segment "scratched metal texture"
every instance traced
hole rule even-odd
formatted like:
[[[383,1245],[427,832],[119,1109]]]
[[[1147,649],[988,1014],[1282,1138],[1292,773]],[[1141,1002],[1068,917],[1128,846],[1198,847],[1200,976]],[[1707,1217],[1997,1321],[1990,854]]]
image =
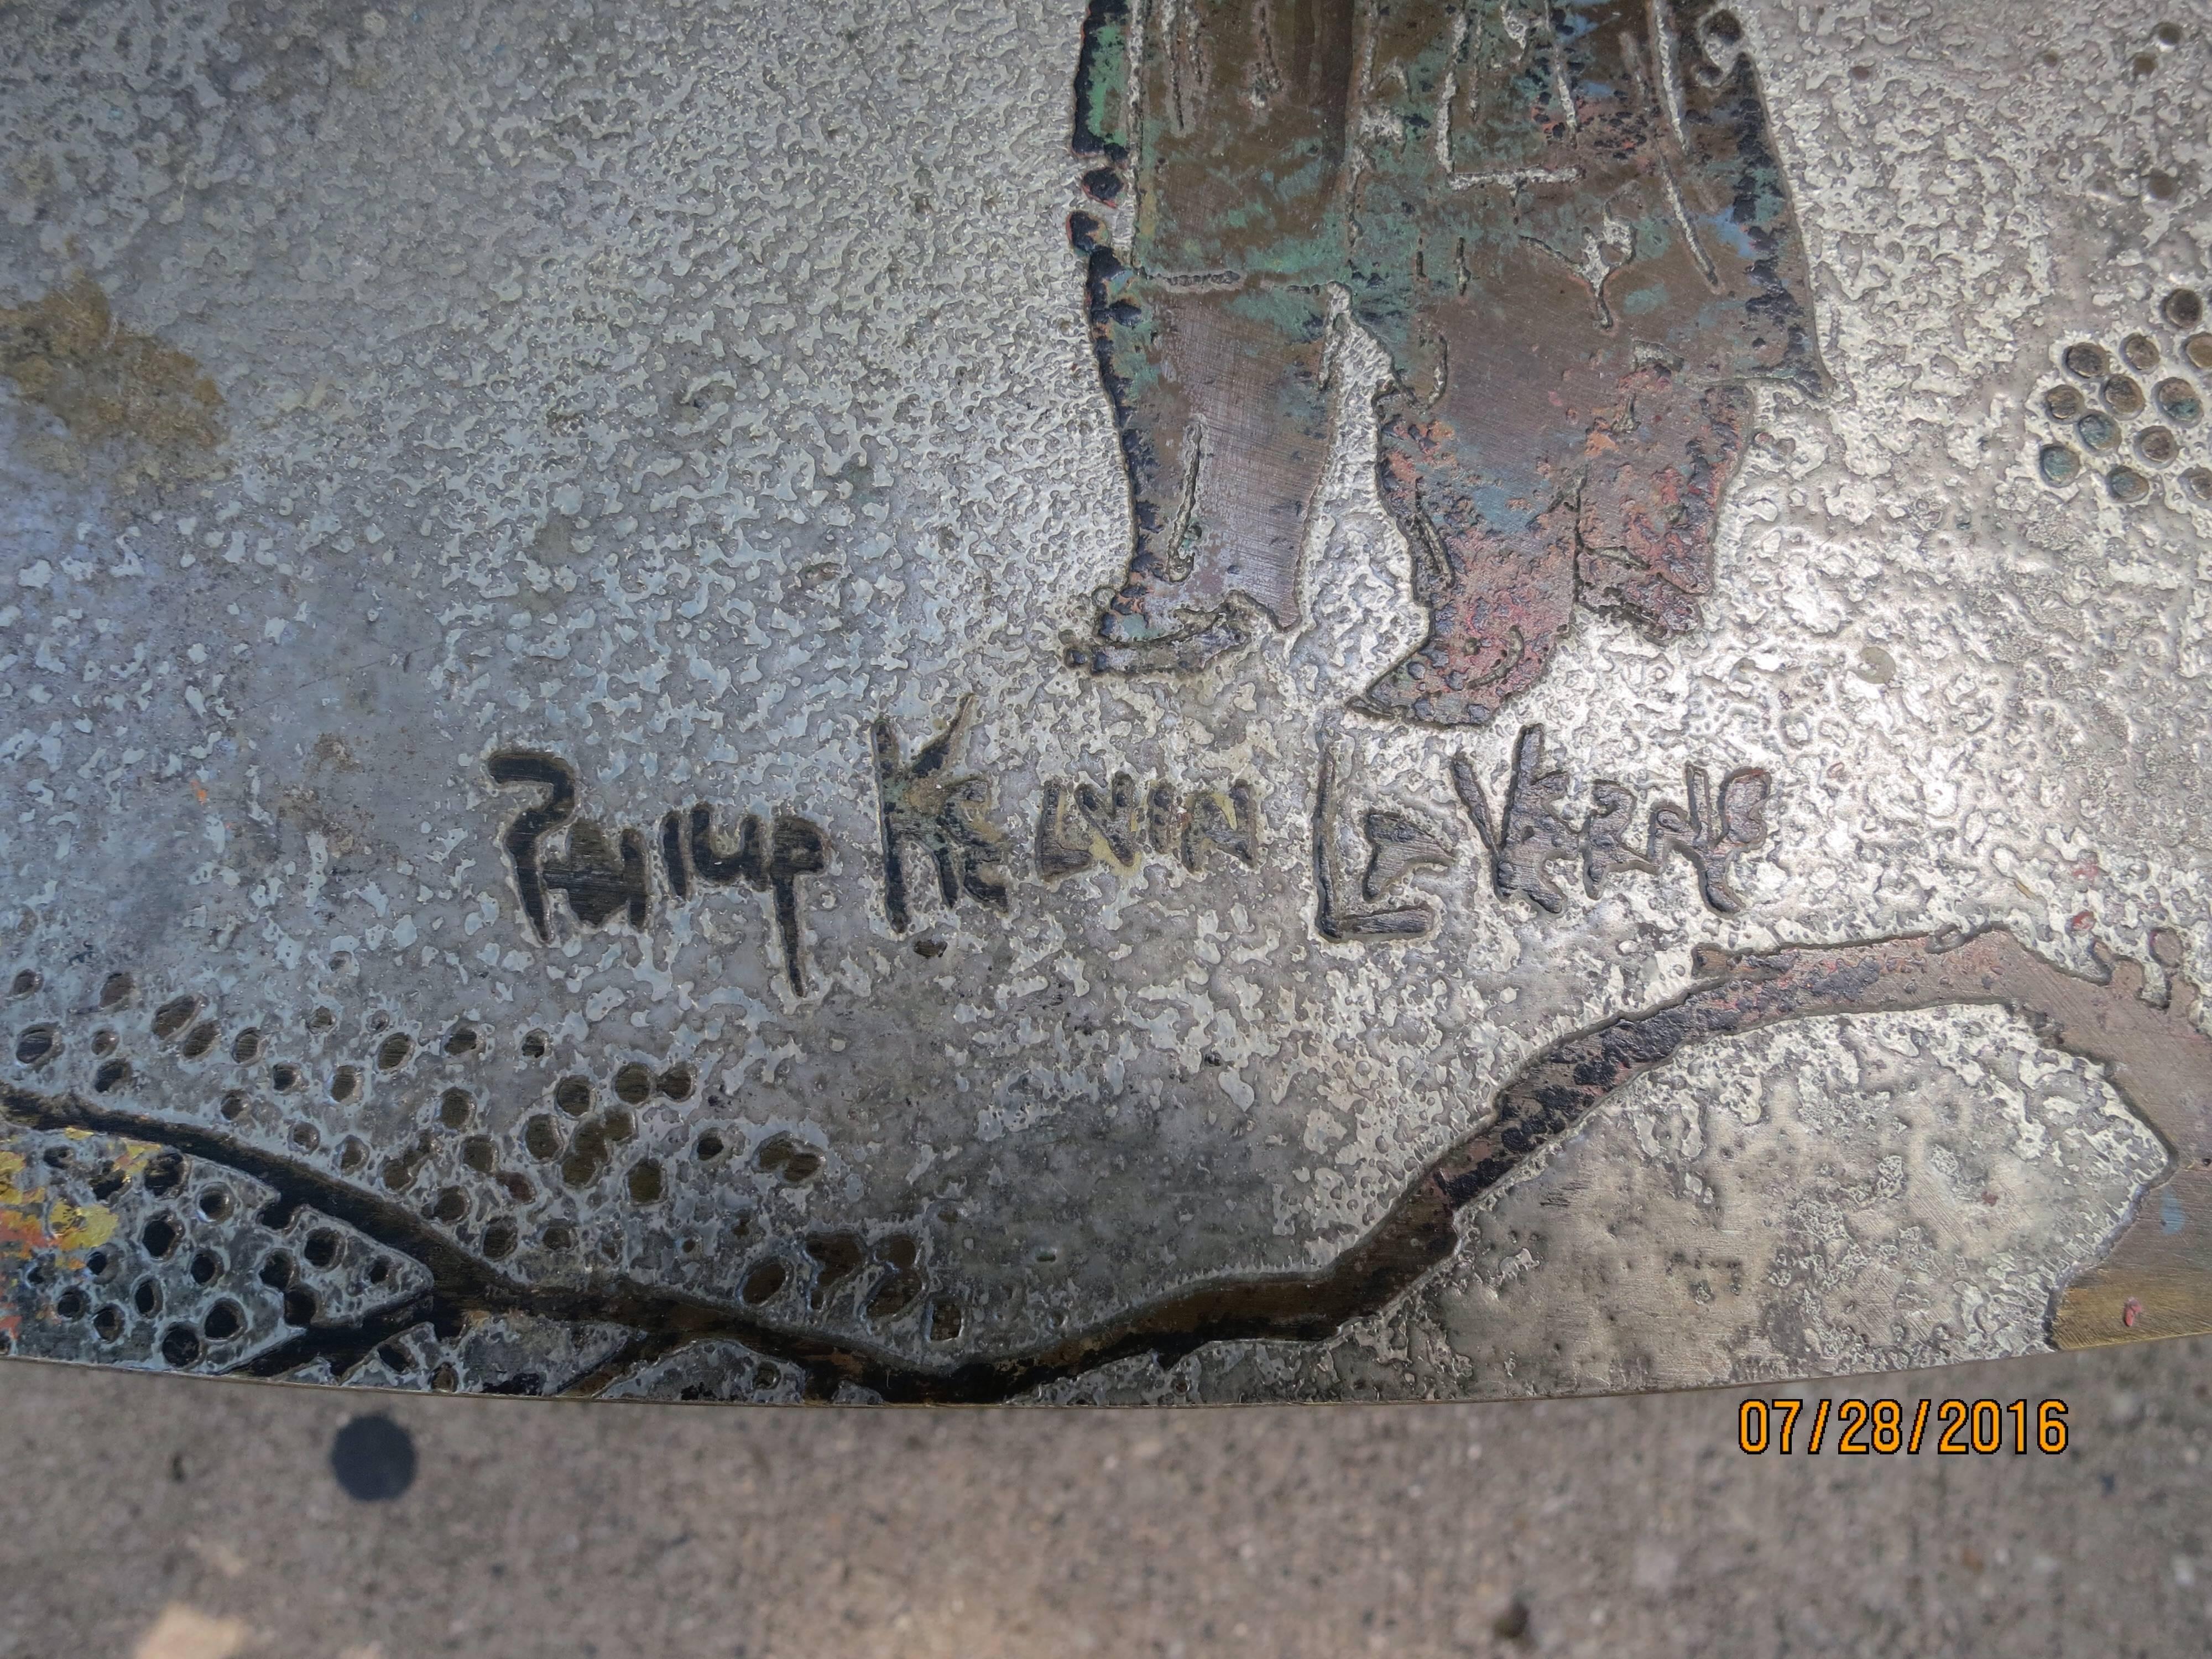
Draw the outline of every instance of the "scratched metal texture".
[[[1578,611],[1493,718],[1431,723],[1363,699],[1430,628],[1417,557],[1377,489],[1378,402],[1401,393],[1390,352],[1340,288],[1308,294],[1322,444],[1271,621],[1159,672],[1092,672],[1100,618],[1132,568],[1131,490],[1071,214],[1127,238],[1132,209],[1094,201],[1071,131],[1081,4],[74,4],[22,0],[0,67],[0,1329],[15,1355],[382,1386],[720,1400],[1251,1400],[1562,1394],[1835,1374],[2207,1328],[2212,1104],[2194,998],[2207,926],[2205,561],[2212,498],[2189,292],[2212,292],[2212,9],[2195,4],[1733,3],[1802,240],[1822,386],[1757,381],[1692,623]],[[1492,814],[1553,770],[1577,827],[1604,781],[1630,794],[1631,862],[1513,885],[1483,845]],[[1681,848],[1733,776],[1760,793],[1718,890]]]

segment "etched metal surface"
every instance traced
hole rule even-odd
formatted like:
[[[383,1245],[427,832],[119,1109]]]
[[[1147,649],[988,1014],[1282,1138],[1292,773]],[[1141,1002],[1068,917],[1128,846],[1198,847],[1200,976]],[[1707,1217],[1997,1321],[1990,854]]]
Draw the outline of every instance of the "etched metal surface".
[[[2211,332],[2205,9],[1671,0],[1042,0],[865,15],[826,5],[185,6],[29,3],[0,71],[0,756],[2,1338],[16,1355],[388,1387],[716,1401],[1240,1400],[1553,1394],[1817,1375],[2212,1330],[2212,1046],[2202,1027]]]

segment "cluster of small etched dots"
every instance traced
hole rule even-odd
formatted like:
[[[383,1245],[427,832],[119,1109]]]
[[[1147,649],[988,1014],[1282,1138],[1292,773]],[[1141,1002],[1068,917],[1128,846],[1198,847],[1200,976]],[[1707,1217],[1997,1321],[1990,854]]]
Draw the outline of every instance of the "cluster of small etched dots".
[[[811,1231],[799,1241],[800,1273],[775,1244],[739,1274],[738,1296],[745,1305],[758,1309],[787,1293],[799,1297],[811,1311],[821,1312],[834,1297],[851,1290],[864,1316],[877,1322],[898,1317],[921,1299],[928,1286],[919,1242],[909,1233],[896,1231],[872,1242],[849,1228]],[[677,1102],[690,1099],[697,1084],[691,1067],[679,1063],[659,1070],[634,1060],[617,1068],[610,1083],[614,1103],[602,1105],[592,1079],[577,1074],[562,1075],[550,1085],[550,1109],[530,1115],[522,1125],[523,1148],[537,1162],[556,1167],[563,1186],[587,1189],[611,1168],[615,1148],[636,1133],[631,1111],[657,1095]],[[787,1130],[772,1130],[748,1146],[743,1133],[708,1124],[691,1139],[691,1155],[701,1164],[740,1157],[751,1170],[787,1188],[812,1181],[826,1165],[827,1152]],[[623,1183],[633,1204],[657,1204],[667,1193],[667,1173],[657,1160],[645,1158],[629,1165]],[[958,1305],[940,1297],[928,1304],[924,1325],[933,1340],[947,1341],[957,1337],[962,1322]],[[540,1240],[550,1250],[573,1249],[577,1243],[572,1224],[556,1220],[544,1230]],[[465,1161],[483,1172],[495,1154],[489,1138],[477,1137],[465,1149]],[[731,1242],[742,1242],[752,1233],[753,1218],[745,1214],[730,1224]],[[685,1255],[700,1255],[703,1241],[687,1236],[678,1246]],[[524,1051],[544,1053],[543,1038],[535,1032],[524,1040]]]
[[[2164,297],[2160,313],[2169,336],[2165,347],[2149,332],[2130,333],[2115,353],[2092,341],[2066,346],[2060,362],[2069,379],[2045,391],[2041,409],[2062,434],[2043,444],[2037,459],[2039,474],[2052,487],[2071,486],[2090,468],[2101,469],[2106,492],[2123,507],[2142,504],[2153,495],[2153,477],[2182,464],[2191,447],[2201,452],[2206,394],[2202,377],[2212,377],[2212,331],[2206,331],[2204,301],[2195,289],[2178,288]],[[2178,479],[2189,498],[2212,506],[2212,468],[2199,463],[2182,467]]]
[[[54,1317],[68,1322],[89,1317],[99,1342],[110,1346],[124,1340],[131,1322],[128,1310],[134,1304],[140,1316],[151,1319],[162,1311],[158,1284],[150,1278],[142,1279],[127,1295],[118,1297],[120,1282],[129,1278],[124,1249],[104,1244],[83,1255],[76,1279],[52,1297],[51,1309]],[[113,1199],[131,1180],[125,1160],[106,1157],[83,1168],[74,1146],[50,1146],[41,1157],[50,1182],[57,1183],[69,1201],[81,1206],[88,1194],[93,1204],[103,1204]],[[24,1287],[35,1294],[65,1269],[64,1260],[53,1255],[34,1258],[22,1273]],[[168,1169],[158,1160],[143,1174],[149,1182],[161,1181]],[[10,1352],[14,1345],[5,1331],[0,1331],[0,1354]],[[19,976],[17,994],[23,994]]]
[[[2185,38],[2179,26],[2171,21],[2163,21],[2153,29],[2148,43],[2132,55],[2130,61],[2130,72],[2137,78],[2146,78],[2156,73],[2160,65],[2163,55],[2177,48]],[[2160,199],[2170,198],[2173,192],[2170,181],[2163,190],[2154,182],[2149,186],[2152,194]],[[2154,180],[2166,176],[2154,173],[2152,176]],[[2048,56],[2045,62],[2055,61]]]
[[[480,1128],[477,1098],[469,1089],[451,1083],[439,1093],[413,1139],[384,1158],[377,1172],[383,1186],[396,1194],[409,1193],[441,1150],[440,1131],[461,1136],[457,1152],[460,1167],[496,1189],[487,1202],[460,1184],[439,1185],[422,1204],[421,1214],[453,1231],[458,1240],[495,1261],[511,1256],[522,1241],[518,1221],[501,1210],[501,1202],[524,1206],[537,1200],[539,1188],[526,1173],[503,1166],[497,1142]],[[483,1032],[464,1023],[453,1028],[440,1045],[447,1060],[477,1059],[489,1051]],[[573,1248],[574,1228],[556,1222],[540,1237],[550,1249]],[[532,1030],[519,1045],[525,1059],[541,1059],[549,1049],[544,1032]],[[678,1068],[666,1074],[672,1085],[680,1073],[688,1093],[688,1073]],[[628,1139],[627,1121],[615,1124],[616,1139]],[[349,1092],[333,1084],[332,1097],[343,1099]],[[472,1229],[471,1214],[483,1215],[480,1231]]]
[[[543,1111],[528,1117],[522,1128],[525,1150],[538,1162],[556,1164],[562,1184],[579,1191],[592,1187],[613,1164],[616,1148],[635,1137],[636,1123],[633,1110],[657,1095],[678,1103],[690,1098],[696,1086],[692,1068],[679,1062],[657,1071],[641,1062],[629,1062],[616,1070],[611,1086],[616,1103],[597,1110],[593,1085],[586,1078],[574,1074],[559,1078],[550,1092],[558,1115]],[[641,1204],[658,1201],[664,1191],[664,1173],[659,1161],[645,1158],[629,1166],[625,1181],[631,1200]]]
[[[58,1022],[40,1021],[18,1030],[13,1047],[13,1058],[17,1065],[36,1072],[64,1053],[64,1034]],[[127,1085],[132,1074],[129,1062],[114,1054],[120,1040],[113,1027],[103,1024],[94,1030],[89,1044],[97,1061],[92,1084],[96,1092],[106,1093]],[[111,1012],[128,1000],[132,990],[130,975],[112,975],[103,989],[100,1006],[102,1013]],[[43,978],[34,968],[16,970],[9,983],[10,998],[27,997],[43,987]]]
[[[562,1185],[580,1191],[595,1185],[637,1131],[633,1111],[657,1095],[677,1103],[690,1099],[697,1085],[692,1067],[679,1061],[659,1069],[635,1060],[618,1066],[609,1083],[614,1103],[599,1109],[591,1079],[574,1074],[560,1077],[550,1091],[554,1112],[534,1113],[522,1125],[523,1148],[539,1163],[556,1165]],[[872,1266],[862,1310],[872,1322],[892,1319],[920,1301],[927,1286],[916,1240],[898,1232],[870,1244],[857,1233],[839,1230],[811,1235],[801,1241],[811,1273],[804,1299],[814,1310]],[[225,1047],[223,1029],[189,993],[164,1000],[152,1013],[150,1034],[186,1061],[202,1061]],[[397,1073],[416,1054],[416,1040],[378,1016],[369,1022],[375,1048],[368,1066],[341,1063],[329,1073],[325,1090],[331,1102],[346,1106],[362,1098],[369,1073]],[[787,1132],[774,1132],[751,1147],[747,1162],[789,1187],[810,1182],[824,1167],[825,1152]],[[501,1168],[496,1143],[482,1132],[465,1133],[459,1150],[462,1166],[498,1187],[509,1202],[527,1206],[538,1194],[527,1174]],[[378,1173],[385,1188],[398,1194],[412,1188],[437,1147],[427,1127],[410,1143],[385,1158]],[[313,1316],[313,1295],[290,1282],[292,1257],[280,1249],[262,1266],[261,1281],[284,1296],[286,1322],[303,1325]],[[742,1278],[740,1298],[757,1307],[796,1287],[786,1261],[773,1254],[757,1261]],[[63,1049],[59,1026],[45,1021],[19,1031],[15,1049],[19,1065],[40,1066]],[[665,1196],[666,1175],[659,1160],[645,1157],[629,1165],[623,1182],[633,1203],[649,1206]],[[471,1194],[459,1186],[445,1186],[428,1199],[423,1214],[459,1231],[471,1212]],[[492,1261],[510,1256],[520,1242],[516,1220],[496,1213],[483,1223],[476,1247]],[[477,1102],[457,1085],[438,1096],[436,1126],[459,1133],[474,1127]],[[266,1060],[270,1045],[260,1027],[249,1025],[232,1034],[224,1057],[234,1066],[252,1066]],[[464,1021],[437,1044],[448,1059],[478,1058],[489,1051],[482,1033]],[[933,1297],[923,1318],[932,1340],[957,1338],[963,1321],[957,1304]],[[131,975],[118,971],[105,981],[99,1001],[104,1013],[124,1009],[137,994]],[[269,1086],[280,1096],[299,1091],[309,1079],[302,1064],[282,1060],[269,1063]],[[370,1147],[356,1135],[346,1135],[335,1150],[341,1172],[359,1174],[372,1159]],[[191,1364],[202,1351],[182,1328],[165,1334],[164,1358],[174,1364]],[[732,1150],[721,1132],[709,1127],[695,1137],[693,1156],[702,1163],[719,1160]],[[542,1229],[540,1243],[555,1252],[573,1249],[578,1243],[572,1224],[556,1219]],[[94,1076],[94,1089],[106,1092],[131,1081],[128,1062],[109,1059]],[[289,1124],[289,1139],[303,1153],[320,1149],[321,1131],[301,1117]],[[249,1093],[234,1087],[221,1096],[219,1115],[235,1122],[251,1109]],[[525,1060],[545,1060],[553,1048],[547,1032],[532,1029],[518,1043]],[[310,1037],[321,1038],[337,1025],[336,1011],[319,1005],[305,1021]],[[35,969],[24,969],[9,983],[12,996],[27,996],[44,982]],[[145,1243],[157,1261],[166,1255],[167,1218],[158,1217]],[[92,1039],[96,1054],[110,1054],[118,1042],[113,1030],[104,1027]],[[309,1256],[337,1249],[336,1234],[312,1239]],[[139,1295],[158,1304],[158,1291],[149,1281]]]
[[[88,1319],[99,1344],[112,1348],[129,1336],[135,1319],[149,1329],[154,1355],[173,1370],[228,1361],[251,1336],[251,1316],[224,1285],[234,1284],[231,1255],[249,1244],[234,1228],[227,1237],[194,1237],[202,1229],[246,1220],[225,1170],[199,1167],[173,1148],[155,1152],[136,1175],[139,1188],[157,1207],[131,1229],[84,1255],[79,1275],[52,1298],[52,1313],[64,1322]],[[317,1318],[319,1297],[282,1243],[264,1252],[254,1276],[276,1297],[283,1325],[302,1329]],[[132,1180],[128,1160],[105,1158],[86,1166],[70,1146],[49,1147],[41,1158],[52,1178],[81,1184],[94,1204],[112,1204]],[[336,1230],[317,1227],[307,1232],[303,1249],[307,1267],[319,1273],[338,1266],[349,1243]],[[391,1259],[380,1254],[367,1263],[365,1277],[372,1285],[386,1283],[394,1269]],[[252,1220],[272,1229],[286,1224],[280,1199]],[[52,1273],[53,1263],[41,1263],[26,1276],[35,1285]]]
[[[499,1143],[479,1127],[477,1102],[465,1087],[448,1086],[437,1097],[434,1111],[411,1141],[385,1158],[379,1172],[383,1185],[396,1194],[410,1192],[440,1150],[440,1130],[461,1135],[458,1148],[460,1167],[495,1189],[486,1206],[461,1184],[444,1185],[430,1194],[422,1211],[426,1218],[442,1224],[495,1261],[510,1256],[520,1243],[520,1229],[514,1216],[499,1212],[502,1202],[523,1206],[536,1200],[540,1188],[527,1172],[504,1166]],[[634,1060],[617,1068],[609,1084],[613,1100],[602,1106],[592,1079],[574,1074],[562,1076],[549,1087],[550,1110],[527,1115],[520,1129],[523,1150],[531,1158],[551,1166],[562,1186],[580,1192],[592,1187],[616,1164],[619,1150],[638,1134],[635,1111],[657,1095],[672,1102],[688,1101],[696,1087],[693,1067],[680,1060],[658,1068]],[[623,1183],[633,1203],[653,1204],[665,1194],[665,1172],[659,1160],[647,1157],[629,1164]],[[544,1249],[562,1252],[576,1248],[576,1228],[568,1220],[553,1220],[542,1228],[538,1240]],[[544,1060],[551,1049],[546,1033],[532,1030],[519,1045],[526,1059]],[[448,1056],[479,1051],[477,1035],[463,1027],[446,1040]],[[473,1212],[490,1208],[473,1241],[465,1228]]]
[[[298,1060],[270,1058],[271,1040],[258,1024],[230,1031],[206,1013],[203,998],[187,993],[169,998],[154,1009],[147,1027],[152,1037],[182,1061],[256,1067],[266,1062],[268,1087],[277,1095],[293,1094],[309,1084],[309,1070]],[[374,1047],[365,1065],[340,1064],[326,1079],[330,1099],[344,1105],[362,1097],[369,1075],[398,1073],[418,1053],[415,1035],[393,1029],[389,1016],[376,1015],[368,1022]],[[97,1061],[91,1084],[96,1093],[107,1094],[128,1086],[134,1079],[131,1062],[116,1053],[121,1039],[113,1025],[102,1023],[91,1034],[89,1047]],[[64,1052],[64,1031],[57,1022],[42,1021],[18,1030],[13,1048],[17,1065],[34,1069],[44,1066]],[[106,976],[97,1000],[99,1014],[117,1017],[134,1001],[137,988],[131,973],[118,970]],[[447,1032],[441,1046],[447,1058],[478,1057],[488,1051],[483,1034],[465,1020]],[[322,1039],[338,1023],[335,1010],[319,1005],[305,1022],[310,1039]],[[231,1089],[222,1096],[221,1115],[234,1122],[247,1114],[248,1097],[242,1089]],[[44,984],[36,969],[18,969],[9,984],[11,997],[27,997]],[[307,1151],[319,1143],[319,1134],[312,1125],[301,1123],[292,1139]]]

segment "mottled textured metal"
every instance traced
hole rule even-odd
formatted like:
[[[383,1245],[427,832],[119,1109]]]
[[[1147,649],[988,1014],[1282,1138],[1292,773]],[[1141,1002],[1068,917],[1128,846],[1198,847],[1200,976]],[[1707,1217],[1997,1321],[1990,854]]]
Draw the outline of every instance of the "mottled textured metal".
[[[1569,0],[1053,0],[866,15],[816,5],[68,6],[33,0],[0,66],[0,1334],[15,1356],[399,1388],[719,1401],[1238,1401],[1551,1395],[1819,1376],[2212,1330],[2212,1051],[2203,1027],[2211,278],[2205,7]]]

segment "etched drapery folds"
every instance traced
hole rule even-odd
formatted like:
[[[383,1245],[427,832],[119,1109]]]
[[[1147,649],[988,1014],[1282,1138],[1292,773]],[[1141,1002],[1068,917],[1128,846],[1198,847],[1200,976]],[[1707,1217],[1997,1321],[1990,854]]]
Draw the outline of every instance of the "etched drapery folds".
[[[1305,514],[1330,443],[1322,363],[1334,289],[1389,353],[1394,377],[1379,400],[1378,490],[1410,545],[1413,593],[1429,613],[1428,637],[1352,700],[1364,713],[1448,726],[1480,725],[1541,678],[1577,606],[1622,615],[1661,641],[1694,629],[1711,584],[1717,510],[1749,436],[1753,380],[1820,390],[1807,261],[1741,23],[1724,6],[1613,0],[1445,6],[1425,0],[1155,0],[1133,17],[1125,0],[1096,0],[1081,58],[1075,141],[1102,208],[1133,190],[1121,246],[1097,214],[1076,215],[1093,340],[1129,478],[1133,541],[1125,579],[1070,660],[1099,673],[1190,671],[1297,615]]]

